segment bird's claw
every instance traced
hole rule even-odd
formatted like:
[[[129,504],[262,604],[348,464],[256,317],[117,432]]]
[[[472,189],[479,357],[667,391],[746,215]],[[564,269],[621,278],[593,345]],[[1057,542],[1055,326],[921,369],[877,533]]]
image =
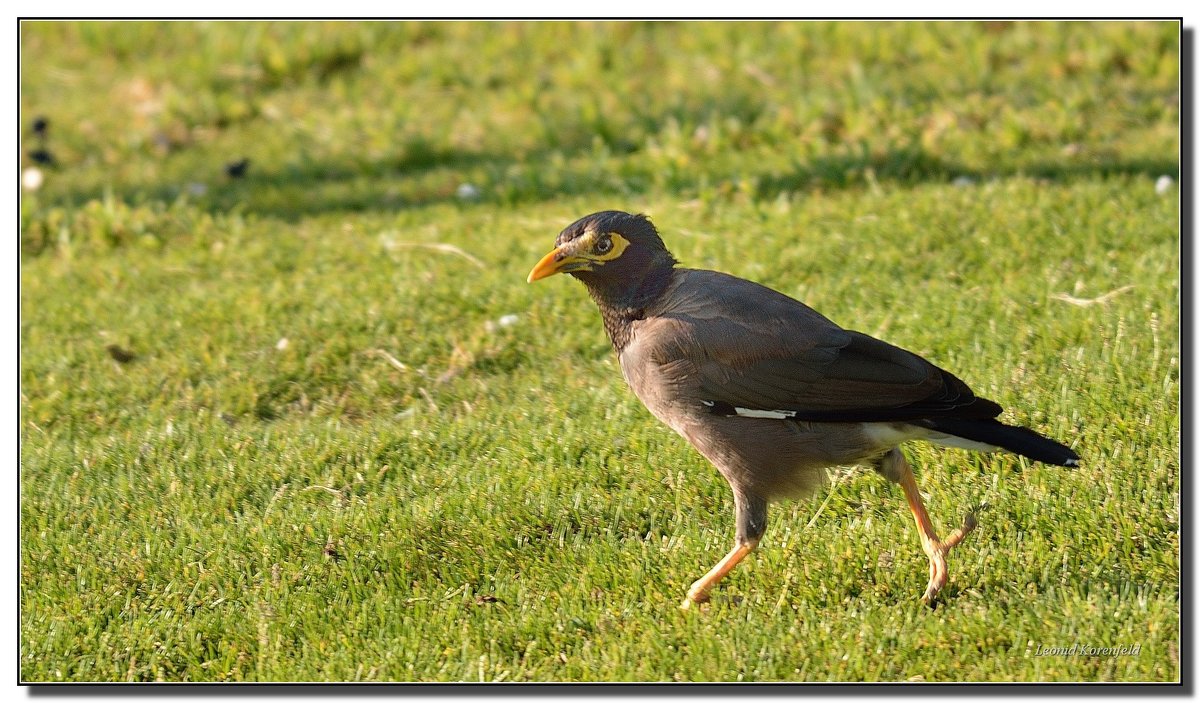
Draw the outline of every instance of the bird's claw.
[[[688,592],[679,607],[680,610],[689,611],[689,610],[698,609],[699,606],[709,601],[709,595],[705,592],[693,589]]]
[[[973,512],[968,512],[964,518],[962,525],[952,533],[944,540],[937,539],[936,535],[932,535],[930,539],[924,540],[923,545],[930,562],[930,576],[927,588],[921,598],[922,602],[932,607],[937,594],[945,585],[948,579],[948,573],[945,558],[946,554],[954,547],[958,545],[978,524],[977,518]]]

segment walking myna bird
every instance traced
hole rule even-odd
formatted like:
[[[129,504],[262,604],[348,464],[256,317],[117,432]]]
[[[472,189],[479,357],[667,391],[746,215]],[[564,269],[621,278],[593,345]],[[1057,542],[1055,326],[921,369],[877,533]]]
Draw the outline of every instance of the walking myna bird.
[[[721,472],[733,490],[737,533],[733,549],[690,588],[681,608],[707,601],[712,588],[757,546],[765,530],[768,501],[804,495],[824,482],[826,467],[866,463],[903,489],[930,563],[930,579],[922,599],[929,604],[947,581],[946,553],[976,526],[972,513],[945,539],[939,538],[924,507],[910,466],[897,446],[912,439],[983,451],[1003,449],[1046,463],[1069,466],[1079,462],[1076,452],[1027,428],[1002,424],[995,419],[1003,409],[996,403],[974,395],[965,383],[919,356],[858,332],[845,330],[798,301],[755,283],[717,272],[679,267],[647,216],[604,210],[579,219],[557,235],[556,248],[539,261],[528,276],[529,282],[566,272],[583,282],[599,309],[628,385],[654,415],[684,437]]]

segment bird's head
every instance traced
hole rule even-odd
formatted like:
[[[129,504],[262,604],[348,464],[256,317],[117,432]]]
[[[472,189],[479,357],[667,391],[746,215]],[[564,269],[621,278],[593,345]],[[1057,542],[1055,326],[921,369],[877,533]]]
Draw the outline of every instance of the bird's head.
[[[557,236],[555,248],[541,259],[529,274],[528,279],[531,283],[558,273],[569,273],[590,285],[638,286],[647,274],[655,270],[670,269],[675,263],[648,217],[619,211],[601,211],[586,216],[569,225]]]

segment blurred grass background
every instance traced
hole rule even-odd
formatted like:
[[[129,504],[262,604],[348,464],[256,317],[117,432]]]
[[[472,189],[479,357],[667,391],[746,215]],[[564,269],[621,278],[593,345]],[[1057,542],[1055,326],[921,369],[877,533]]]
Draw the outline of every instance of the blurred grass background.
[[[1178,189],[1179,109],[1179,25],[1169,22],[727,23],[22,22],[21,102],[26,162],[44,181],[23,194],[21,212],[22,680],[1177,680],[1179,604]],[[910,450],[935,519],[947,525],[982,503],[982,526],[953,556],[945,604],[932,612],[918,604],[926,566],[900,495],[868,471],[838,472],[830,493],[777,507],[761,550],[725,583],[703,615],[677,613],[673,605],[732,539],[732,499],[716,471],[647,413],[625,387],[595,311],[580,287],[557,279],[526,287],[523,277],[565,224],[605,207],[648,212],[684,265],[717,268],[777,287],[838,321],[929,356],[1008,408],[1007,417],[1072,443],[1086,459],[1078,471],[918,446]],[[1034,657],[1037,647],[1143,645],[1137,657]],[[31,130],[35,117],[49,120],[44,140]],[[243,177],[226,171],[249,158]]]

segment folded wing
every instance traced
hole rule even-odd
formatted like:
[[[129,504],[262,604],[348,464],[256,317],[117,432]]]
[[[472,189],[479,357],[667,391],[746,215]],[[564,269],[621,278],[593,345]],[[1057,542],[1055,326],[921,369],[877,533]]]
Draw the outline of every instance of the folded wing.
[[[843,329],[796,300],[756,284],[710,271],[680,271],[680,289],[688,294],[672,296],[672,305],[658,314],[664,321],[654,354],[660,363],[690,366],[698,383],[699,399],[714,412],[732,414],[784,417],[813,421],[881,422],[946,417],[981,419],[996,417],[1002,410],[995,402],[976,397],[967,385],[948,372],[907,351],[860,333]]]

